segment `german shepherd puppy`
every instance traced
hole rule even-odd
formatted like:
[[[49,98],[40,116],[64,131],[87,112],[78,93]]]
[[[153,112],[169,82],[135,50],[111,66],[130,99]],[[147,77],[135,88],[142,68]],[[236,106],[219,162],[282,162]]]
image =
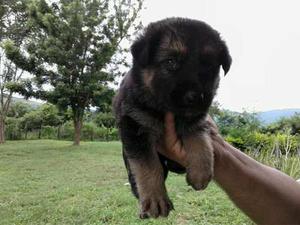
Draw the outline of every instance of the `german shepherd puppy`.
[[[140,218],[167,216],[173,207],[167,193],[164,181],[169,170],[178,173],[186,172],[186,181],[196,190],[204,189],[213,176],[213,152],[205,121],[210,106],[219,84],[219,71],[221,66],[226,74],[231,66],[231,58],[225,43],[220,37],[219,33],[203,22],[184,18],[170,18],[151,23],[130,47],[133,58],[133,65],[130,71],[125,75],[114,101],[114,107],[123,147],[123,155],[133,193],[140,201]],[[164,122],[164,115],[169,111],[175,115],[176,130],[187,153],[186,169],[158,153],[157,149],[163,148]]]

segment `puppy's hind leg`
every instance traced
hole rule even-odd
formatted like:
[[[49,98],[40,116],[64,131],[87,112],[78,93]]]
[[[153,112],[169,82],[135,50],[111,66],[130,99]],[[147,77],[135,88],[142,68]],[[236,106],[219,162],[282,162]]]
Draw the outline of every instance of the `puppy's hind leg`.
[[[125,150],[123,148],[123,158],[124,162],[127,172],[128,176],[128,180],[131,187],[131,190],[134,196],[139,199],[139,195],[138,194],[136,180],[131,169],[127,158],[125,154]],[[164,179],[165,181],[168,175],[168,169],[165,164],[165,158],[161,155],[159,155],[159,158],[163,169]]]
[[[168,216],[169,212],[173,208],[172,203],[168,197],[164,182],[164,172],[153,142],[149,134],[145,132],[141,132],[138,124],[129,117],[122,118],[120,129],[121,137],[124,148],[124,153],[128,168],[130,173],[134,179],[135,184],[131,183],[132,187],[136,187],[137,193],[136,195],[139,199],[141,209],[140,210],[140,218],[156,217],[161,216]]]
[[[139,197],[137,189],[136,181],[131,169],[127,158],[125,154],[125,150],[123,148],[123,158],[124,162],[127,172],[128,176],[128,180],[130,184],[131,188],[131,190],[133,194],[136,198],[140,198]]]
[[[213,152],[210,137],[204,132],[194,135],[190,136],[183,139],[183,145],[187,152],[187,164],[188,164],[186,169],[187,175],[186,174],[187,183],[192,186],[196,190],[201,190],[206,188],[213,175],[213,169],[214,163]]]

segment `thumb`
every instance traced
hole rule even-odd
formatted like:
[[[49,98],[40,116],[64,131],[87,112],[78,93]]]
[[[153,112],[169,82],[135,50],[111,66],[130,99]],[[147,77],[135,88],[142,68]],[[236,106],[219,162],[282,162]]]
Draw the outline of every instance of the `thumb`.
[[[177,141],[177,137],[175,125],[174,116],[171,112],[167,112],[165,115],[165,141],[167,145],[172,146]]]

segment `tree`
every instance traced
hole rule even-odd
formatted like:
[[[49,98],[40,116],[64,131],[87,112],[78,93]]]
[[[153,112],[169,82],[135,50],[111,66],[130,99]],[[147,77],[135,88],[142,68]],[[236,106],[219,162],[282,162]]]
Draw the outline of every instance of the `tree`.
[[[265,132],[276,133],[289,133],[292,135],[299,135],[300,133],[300,113],[296,113],[292,116],[287,118],[282,118],[278,121],[271,124],[270,124],[264,128]]]
[[[5,43],[5,49],[8,57],[21,68],[33,74],[35,79],[14,87],[16,91],[26,96],[33,96],[50,102],[65,110],[69,107],[72,109],[72,117],[75,129],[74,144],[79,145],[84,111],[91,105],[96,106],[100,105],[102,99],[113,91],[108,88],[108,83],[113,81],[117,74],[116,65],[126,64],[125,59],[120,54],[124,49],[120,47],[121,40],[129,38],[129,33],[138,29],[139,25],[136,21],[142,6],[142,0],[61,0],[57,3],[48,4],[46,0],[31,0],[27,6],[29,17],[27,25],[34,34],[28,44],[25,52],[18,48],[16,44],[10,41]],[[52,88],[49,91],[49,84]]]
[[[63,115],[60,115],[59,111],[58,111],[57,107],[51,104],[44,104],[34,110],[32,110],[24,114],[21,119],[21,127],[25,132],[25,139],[27,135],[27,131],[38,130],[39,134],[38,137],[41,138],[41,131],[43,126],[59,127],[58,128],[58,133],[60,128],[60,127],[63,122]]]
[[[43,123],[42,114],[40,110],[34,110],[27,113],[22,117],[20,122],[20,126],[25,132],[25,139],[27,139],[27,135],[28,131],[38,130],[39,132],[39,139],[41,135],[42,121]]]
[[[32,110],[33,110],[33,107],[27,103],[23,102],[19,101],[21,102],[14,102],[12,103],[10,108],[8,112],[7,113],[7,117],[21,118],[22,117],[27,113]]]
[[[10,105],[12,100],[13,90],[7,88],[8,84],[19,82],[22,79],[23,71],[18,69],[16,65],[11,61],[6,58],[4,52],[2,45],[2,41],[8,39],[13,40],[18,46],[22,46],[27,34],[27,29],[23,26],[26,20],[27,16],[24,9],[24,4],[22,1],[10,0],[1,0],[0,9],[0,144],[5,142],[5,122]]]
[[[94,119],[94,121],[97,125],[98,126],[102,127],[102,126],[107,128],[111,128],[116,127],[116,123],[115,118],[112,113],[97,113],[97,114]]]
[[[51,104],[44,104],[37,110],[40,111],[41,116],[42,120],[42,125],[47,126],[54,126],[54,127],[58,126],[62,123],[63,119],[63,115],[59,115],[59,111],[58,111],[57,107]]]
[[[92,141],[94,140],[94,136],[96,132],[97,128],[96,124],[92,122],[88,122],[84,124],[83,128],[84,132],[86,135],[87,136],[91,139],[89,140]]]

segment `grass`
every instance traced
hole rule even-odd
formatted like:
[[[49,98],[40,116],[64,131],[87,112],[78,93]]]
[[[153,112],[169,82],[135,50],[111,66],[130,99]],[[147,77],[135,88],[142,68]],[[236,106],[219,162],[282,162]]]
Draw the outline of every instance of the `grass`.
[[[276,155],[271,153],[273,152],[269,151],[263,151],[256,154],[252,152],[248,152],[247,154],[258,161],[262,162],[264,164],[277,169],[283,172],[296,179],[300,179],[300,158],[298,154],[288,155],[290,154],[280,155]]]
[[[141,220],[137,218],[137,201],[130,192],[125,171],[121,157],[120,142],[85,142],[79,147],[72,147],[71,142],[61,141],[42,140],[38,141],[12,141],[0,146],[0,225],[23,224],[37,225],[48,224],[106,224],[110,225],[115,224],[133,225],[138,224],[160,224],[164,225],[173,224],[192,224],[253,224],[230,201],[221,189],[212,182],[204,192],[196,192],[186,185],[183,175],[171,174],[168,179],[167,186],[170,196],[173,201],[176,210],[171,213],[168,218]]]

